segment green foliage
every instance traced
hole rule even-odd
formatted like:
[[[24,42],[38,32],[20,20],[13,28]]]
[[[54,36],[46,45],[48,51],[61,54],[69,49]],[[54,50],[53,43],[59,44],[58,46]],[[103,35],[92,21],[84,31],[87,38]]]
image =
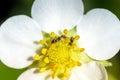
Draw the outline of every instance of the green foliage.
[[[5,66],[0,60],[0,80],[17,80],[18,76],[24,71],[27,69],[15,69]]]

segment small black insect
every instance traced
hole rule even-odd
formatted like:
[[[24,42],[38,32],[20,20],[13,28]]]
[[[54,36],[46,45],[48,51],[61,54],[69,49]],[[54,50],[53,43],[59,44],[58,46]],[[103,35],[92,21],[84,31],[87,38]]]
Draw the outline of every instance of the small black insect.
[[[73,44],[74,39],[72,36],[70,39],[70,40]]]
[[[61,35],[61,38],[66,38],[66,36],[65,35]]]
[[[74,38],[72,36],[70,39],[69,45],[72,45],[73,41],[74,43]]]
[[[59,37],[58,36],[57,41],[60,41],[61,39],[61,37]]]
[[[67,38],[66,37],[65,35],[61,35],[60,37],[56,38],[51,41],[51,44],[55,43],[59,41],[63,38]]]
[[[57,41],[58,40],[54,39],[50,42],[52,43],[56,43]]]

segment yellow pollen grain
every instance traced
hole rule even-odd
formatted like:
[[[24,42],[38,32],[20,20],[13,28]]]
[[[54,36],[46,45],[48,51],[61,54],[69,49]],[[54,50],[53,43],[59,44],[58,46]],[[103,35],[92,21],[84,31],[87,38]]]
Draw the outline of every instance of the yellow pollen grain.
[[[55,49],[55,45],[53,44],[51,44],[50,48],[53,49]]]
[[[47,52],[47,49],[45,48],[44,47],[41,51],[41,52],[44,56]]]
[[[80,36],[78,35],[74,37],[75,40],[79,40],[80,38]]]
[[[50,37],[52,37],[56,36],[55,35],[54,31],[53,33],[52,31],[50,35],[52,36]]]
[[[68,61],[71,62],[71,57],[70,58],[69,56]]]
[[[42,68],[38,71],[41,73],[46,71],[46,68]]]
[[[65,33],[63,34],[68,34],[68,30],[66,29],[65,28],[63,32]]]
[[[46,44],[46,41],[44,40],[40,40],[40,44]]]
[[[85,48],[80,48],[80,52],[84,52],[85,50]]]
[[[70,62],[67,67],[70,68],[72,67],[72,64]]]
[[[81,66],[82,64],[79,62],[77,62],[77,66]]]
[[[62,67],[62,64],[55,64],[54,67],[54,69]]]
[[[33,59],[36,60],[40,60],[40,56],[37,54],[36,54]]]
[[[52,75],[52,79],[54,79],[56,75],[55,74],[54,72]]]
[[[65,38],[65,42],[69,43],[70,41],[70,39],[69,38]]]
[[[45,57],[44,61],[45,63],[49,63],[50,62],[48,57]]]
[[[76,44],[74,42],[72,45],[72,48],[75,48],[76,46]]]
[[[64,72],[64,76],[67,77],[70,75],[66,72]]]

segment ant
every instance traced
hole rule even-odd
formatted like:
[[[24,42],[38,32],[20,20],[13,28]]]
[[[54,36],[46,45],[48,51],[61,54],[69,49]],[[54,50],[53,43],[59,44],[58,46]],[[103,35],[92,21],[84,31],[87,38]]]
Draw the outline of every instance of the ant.
[[[66,36],[64,35],[59,36],[61,37],[56,38],[51,41],[51,44],[53,44],[61,40],[62,38],[66,38]],[[73,45],[72,44],[74,41],[74,37],[71,37],[70,40],[69,45]]]
[[[66,36],[64,35],[59,36],[61,37],[56,38],[51,41],[52,44],[57,42],[61,40],[62,38],[66,38]]]
[[[72,45],[73,41],[74,43],[74,38],[72,36],[70,39],[69,45]]]
[[[50,42],[52,43],[56,43],[57,41],[58,40],[54,39]]]

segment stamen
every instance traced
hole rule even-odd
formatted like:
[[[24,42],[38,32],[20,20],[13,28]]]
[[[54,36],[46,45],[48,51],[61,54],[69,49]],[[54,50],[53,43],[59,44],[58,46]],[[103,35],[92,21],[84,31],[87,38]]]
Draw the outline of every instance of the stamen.
[[[65,38],[65,40],[68,44],[70,41],[70,39],[69,38]]]
[[[64,72],[64,76],[67,77],[70,75],[66,72]]]
[[[33,59],[36,60],[40,60],[40,56],[37,54],[36,54]]]
[[[70,62],[67,67],[70,68],[72,67],[72,64]]]
[[[44,56],[47,52],[47,49],[45,48],[44,47],[41,51],[41,52]]]
[[[63,33],[67,35],[68,34],[68,30],[66,29],[65,28],[63,32],[65,32]]]
[[[45,63],[49,63],[50,62],[48,57],[45,57],[44,61]]]
[[[75,48],[77,45],[73,43],[72,46],[72,48]]]
[[[41,73],[46,71],[46,68],[42,68],[38,71]]]
[[[80,52],[84,52],[85,50],[85,48],[80,48]]]
[[[77,62],[77,66],[81,66],[82,64],[79,62]]]
[[[55,64],[54,67],[54,69],[62,67],[62,64]]]
[[[52,79],[54,79],[56,75],[55,74],[54,72],[52,75]]]
[[[50,35],[52,36],[50,37],[52,37],[56,36],[55,35],[54,31],[53,33],[52,31]]]
[[[80,38],[80,36],[78,35],[74,37],[75,40],[79,40]]]

